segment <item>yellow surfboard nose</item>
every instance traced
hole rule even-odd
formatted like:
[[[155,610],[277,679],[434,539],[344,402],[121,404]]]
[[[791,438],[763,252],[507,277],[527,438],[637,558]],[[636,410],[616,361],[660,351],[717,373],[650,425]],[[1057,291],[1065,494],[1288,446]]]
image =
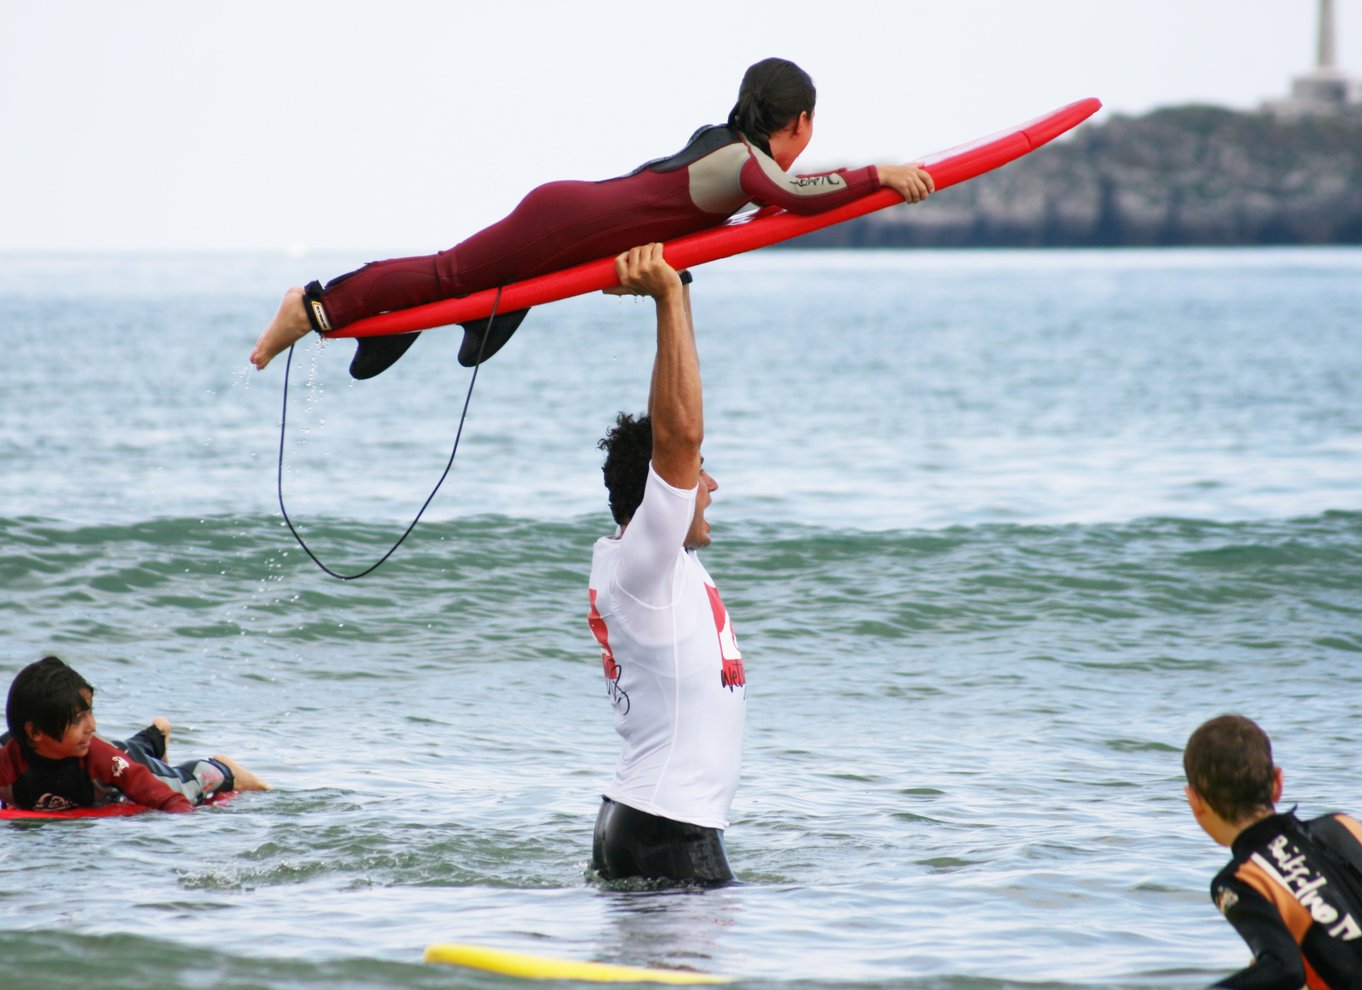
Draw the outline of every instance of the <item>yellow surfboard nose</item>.
[[[731,982],[727,977],[682,970],[673,970],[616,965],[554,958],[467,944],[435,944],[427,947],[424,953],[424,962],[439,963],[536,980],[569,980],[586,982],[619,983],[719,984]]]

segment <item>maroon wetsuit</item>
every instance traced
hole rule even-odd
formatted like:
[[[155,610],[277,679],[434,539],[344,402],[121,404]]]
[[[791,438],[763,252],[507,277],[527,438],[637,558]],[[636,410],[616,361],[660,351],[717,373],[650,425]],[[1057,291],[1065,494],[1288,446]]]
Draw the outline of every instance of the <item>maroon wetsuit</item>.
[[[328,283],[322,299],[331,328],[341,328],[364,317],[493,288],[618,253],[644,243],[668,240],[718,225],[749,202],[779,207],[800,214],[818,214],[879,189],[875,166],[803,176],[788,175],[765,153],[729,127],[704,127],[674,156],[647,163],[628,175],[602,181],[556,181],[532,189],[510,215],[450,249],[433,255],[374,262]]]
[[[167,811],[189,811],[194,807],[189,800],[124,751],[96,737],[92,739],[87,756],[53,759],[24,754],[18,742],[12,739],[0,748],[0,800],[19,808],[42,810],[66,810],[78,807],[91,807],[120,799],[120,794],[135,803]]]

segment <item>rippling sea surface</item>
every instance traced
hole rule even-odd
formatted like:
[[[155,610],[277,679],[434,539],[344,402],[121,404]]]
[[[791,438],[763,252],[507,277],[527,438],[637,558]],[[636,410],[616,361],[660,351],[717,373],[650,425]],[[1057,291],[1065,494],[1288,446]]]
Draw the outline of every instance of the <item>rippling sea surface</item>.
[[[742,885],[705,893],[607,890],[586,881],[591,825],[617,749],[584,596],[591,541],[610,529],[594,444],[616,411],[643,407],[653,346],[649,304],[596,296],[540,308],[478,377],[454,469],[409,541],[374,575],[347,583],[323,575],[284,528],[275,494],[284,359],[256,374],[244,359],[285,286],[351,269],[367,257],[6,255],[0,268],[0,681],[47,652],[63,656],[96,686],[101,730],[119,737],[161,713],[176,721],[172,757],[227,752],[276,786],[193,815],[0,824],[0,953],[14,985],[47,988],[500,988],[511,981],[421,963],[424,945],[458,940],[557,956],[728,973],[750,987],[972,990],[1203,986],[1249,959],[1206,895],[1225,854],[1201,834],[1183,803],[1179,750],[1197,723],[1227,710],[1252,715],[1273,735],[1289,803],[1309,814],[1362,807],[1362,249],[1232,251],[759,253],[698,269],[694,295],[707,399],[706,464],[719,482],[706,561],[732,613],[749,675],[748,742],[727,845]],[[283,482],[288,511],[315,553],[336,570],[361,570],[398,538],[442,472],[470,378],[455,362],[459,332],[438,330],[379,380],[349,382],[350,342],[300,344],[292,359]]]

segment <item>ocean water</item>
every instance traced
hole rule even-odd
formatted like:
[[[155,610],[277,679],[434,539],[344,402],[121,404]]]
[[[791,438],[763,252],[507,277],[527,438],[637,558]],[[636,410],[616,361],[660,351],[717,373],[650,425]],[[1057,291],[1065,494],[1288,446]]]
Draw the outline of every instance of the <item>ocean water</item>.
[[[176,721],[171,755],[230,754],[276,786],[192,815],[0,825],[0,946],[9,985],[44,988],[499,988],[512,981],[420,962],[427,943],[462,941],[559,956],[727,973],[748,987],[1074,990],[1203,986],[1249,959],[1206,895],[1225,854],[1200,833],[1181,798],[1180,747],[1197,723],[1227,710],[1253,715],[1273,735],[1290,803],[1307,815],[1362,805],[1362,249],[1228,251],[759,253],[698,269],[694,295],[707,400],[706,464],[719,482],[705,562],[726,596],[750,674],[744,772],[726,841],[741,885],[708,892],[605,890],[585,878],[592,822],[617,749],[584,597],[591,542],[609,529],[595,442],[617,410],[643,406],[652,352],[649,303],[592,296],[541,308],[478,377],[454,468],[407,543],[375,574],[348,583],[325,576],[293,541],[275,501],[284,359],[256,374],[245,357],[285,286],[353,268],[364,256],[5,255],[0,266],[0,681],[51,651],[95,683],[101,730],[118,737],[162,713]],[[292,356],[283,484],[288,511],[317,556],[342,572],[367,567],[403,532],[444,469],[471,375],[454,363],[458,332],[438,330],[379,380],[348,381],[349,342],[304,342]]]

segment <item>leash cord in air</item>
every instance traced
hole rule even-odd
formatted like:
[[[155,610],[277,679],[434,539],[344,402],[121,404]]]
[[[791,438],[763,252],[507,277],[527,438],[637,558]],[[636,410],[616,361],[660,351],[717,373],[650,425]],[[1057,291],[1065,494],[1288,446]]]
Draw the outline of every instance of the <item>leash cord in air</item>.
[[[375,562],[363,570],[348,574],[336,571],[323,562],[308,545],[292,521],[286,508],[283,487],[284,460],[288,398],[289,375],[295,345],[290,345],[285,372],[281,417],[277,477],[278,502],[283,518],[297,543],[317,566],[329,576],[346,581],[357,580],[375,571],[389,559],[413,531],[451,471],[458,449],[487,340],[496,316],[502,290],[498,288],[482,339],[463,405],[451,451],[442,474],[407,528],[391,547]]]

